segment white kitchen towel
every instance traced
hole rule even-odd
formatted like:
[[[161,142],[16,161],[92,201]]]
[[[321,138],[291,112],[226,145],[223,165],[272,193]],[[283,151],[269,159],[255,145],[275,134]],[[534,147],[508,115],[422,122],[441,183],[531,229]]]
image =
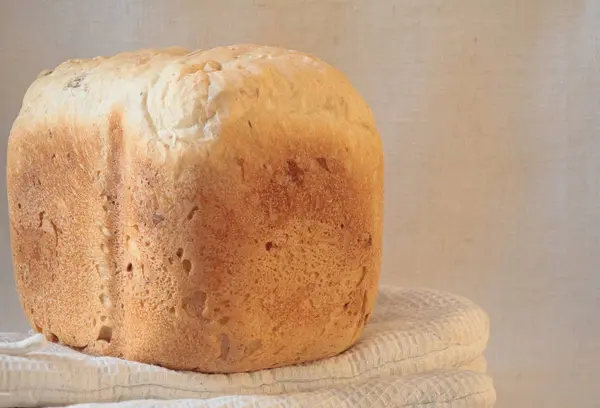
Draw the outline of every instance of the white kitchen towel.
[[[492,381],[485,373],[486,367],[482,355],[489,336],[489,321],[485,312],[473,302],[459,296],[426,289],[405,289],[382,287],[372,318],[360,341],[349,350],[335,357],[315,362],[249,373],[222,375],[171,371],[164,368],[107,357],[90,357],[60,345],[39,343],[39,350],[31,350],[35,340],[29,340],[21,355],[15,355],[14,347],[6,344],[23,340],[26,335],[0,334],[0,407],[84,404],[88,406],[104,406],[111,402],[120,407],[162,406],[235,407],[365,407],[489,408],[495,404],[495,393]],[[3,347],[12,352],[3,354]]]

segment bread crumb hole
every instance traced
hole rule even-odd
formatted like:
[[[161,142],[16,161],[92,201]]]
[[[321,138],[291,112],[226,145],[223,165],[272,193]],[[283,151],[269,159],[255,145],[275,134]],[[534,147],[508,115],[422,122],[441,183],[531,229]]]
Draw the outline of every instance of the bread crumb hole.
[[[182,262],[182,265],[186,273],[190,274],[192,267],[192,263],[188,259],[184,259]]]
[[[103,322],[107,320],[107,316],[100,316],[100,321]]]
[[[229,353],[230,349],[230,339],[228,335],[223,333],[219,335],[220,347],[220,354],[219,358],[222,359],[226,359]]]
[[[152,219],[154,226],[156,227],[157,225],[165,220],[165,216],[161,214],[155,213],[154,212]]]
[[[97,340],[105,341],[108,343],[110,343],[112,339],[112,328],[107,326],[102,326],[99,331],[98,335]]]
[[[287,161],[288,167],[287,173],[290,178],[291,178],[292,182],[296,184],[301,185],[303,184],[304,174],[305,173],[303,169],[301,169],[297,162],[293,160],[289,160]]]
[[[324,169],[325,171],[330,172],[331,172],[328,166],[327,161],[325,157],[317,157],[316,160],[320,167]]]
[[[258,350],[262,347],[262,342],[260,339],[256,339],[251,341],[250,342],[246,348],[247,353],[248,355],[252,354]]]
[[[191,221],[195,214],[198,210],[199,209],[198,206],[194,206],[190,211],[188,214],[187,219]]]
[[[102,293],[99,295],[99,299],[103,306],[107,308],[110,307],[111,304],[110,299],[106,294]]]
[[[171,314],[175,314],[175,309],[174,307],[170,307],[168,310],[169,313]]]
[[[241,177],[242,181],[245,181],[245,176],[244,159],[242,158],[238,158],[237,161],[238,166],[240,167]]]
[[[180,258],[181,258],[183,254],[183,250],[182,248],[178,248],[176,254],[177,257]]]
[[[363,265],[362,270],[361,278],[356,286],[357,288],[361,286],[361,285],[365,279],[367,275],[368,270],[366,266]]]
[[[274,245],[273,242],[270,241],[265,244],[265,247],[268,252],[269,251],[273,248]]]
[[[363,240],[366,247],[371,247],[372,245],[372,235],[368,232],[363,235]]]
[[[198,291],[193,294],[183,299],[182,306],[183,308],[189,315],[199,317],[203,317],[206,306],[207,296],[205,292],[201,291]]]
[[[129,272],[131,272],[133,268],[133,267],[132,263],[128,263],[126,270]]]
[[[231,317],[225,316],[220,319],[219,318],[219,323],[223,325],[227,324],[229,322],[230,318]]]

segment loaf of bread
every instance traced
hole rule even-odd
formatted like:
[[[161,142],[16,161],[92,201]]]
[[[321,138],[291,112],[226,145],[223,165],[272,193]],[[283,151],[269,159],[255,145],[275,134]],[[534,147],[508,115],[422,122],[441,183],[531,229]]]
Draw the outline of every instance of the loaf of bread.
[[[181,49],[147,50],[85,60],[71,60],[41,74],[29,88],[10,134],[8,150],[8,190],[14,269],[23,308],[33,327],[49,339],[95,355],[108,355],[183,370],[210,372],[241,372],[298,363],[332,356],[352,346],[358,340],[376,299],[382,246],[383,166],[382,147],[370,109],[342,73],[313,56],[278,48],[244,45],[192,52]]]

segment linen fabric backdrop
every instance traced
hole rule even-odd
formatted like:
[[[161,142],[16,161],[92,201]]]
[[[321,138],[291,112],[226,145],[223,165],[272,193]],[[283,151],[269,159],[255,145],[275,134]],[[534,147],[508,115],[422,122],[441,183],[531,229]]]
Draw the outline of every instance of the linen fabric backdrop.
[[[600,2],[592,0],[376,0],[224,0],[217,2],[193,0],[114,1],[72,0],[5,0],[0,3],[0,108],[1,162],[5,168],[6,140],[26,89],[41,69],[52,68],[65,59],[108,55],[137,48],[179,45],[193,49],[240,43],[278,45],[313,53],[343,70],[373,108],[383,141],[386,159],[384,252],[382,282],[408,287],[431,287],[465,295],[482,305],[491,315],[492,336],[487,355],[498,393],[498,407],[591,407],[600,404],[591,387],[597,387],[596,367],[600,367],[600,137]],[[11,266],[5,180],[3,176],[0,203],[0,331],[24,331],[29,329],[18,303]]]

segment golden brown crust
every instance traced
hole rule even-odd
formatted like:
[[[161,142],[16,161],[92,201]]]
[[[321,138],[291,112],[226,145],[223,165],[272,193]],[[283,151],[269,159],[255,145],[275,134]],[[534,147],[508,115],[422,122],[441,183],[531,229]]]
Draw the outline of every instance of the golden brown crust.
[[[368,107],[340,72],[312,56],[271,47],[237,46],[187,54],[186,50],[144,51],[91,60],[67,62],[37,79],[28,91],[10,136],[8,159],[9,203],[15,272],[23,306],[32,324],[51,338],[95,354],[113,355],[172,368],[214,372],[248,371],[323,358],[344,351],[356,341],[373,306],[377,292],[382,244],[383,159],[380,141]]]

